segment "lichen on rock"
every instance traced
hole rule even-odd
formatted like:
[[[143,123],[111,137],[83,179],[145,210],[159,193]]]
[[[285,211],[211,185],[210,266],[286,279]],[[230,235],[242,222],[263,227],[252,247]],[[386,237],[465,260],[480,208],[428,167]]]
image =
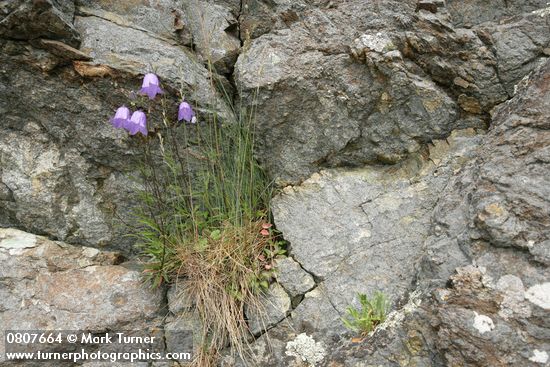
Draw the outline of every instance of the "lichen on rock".
[[[286,345],[286,355],[296,357],[307,363],[311,366],[315,366],[325,358],[326,352],[321,343],[317,342],[310,336],[304,333],[303,333],[296,336],[295,340],[289,341]]]

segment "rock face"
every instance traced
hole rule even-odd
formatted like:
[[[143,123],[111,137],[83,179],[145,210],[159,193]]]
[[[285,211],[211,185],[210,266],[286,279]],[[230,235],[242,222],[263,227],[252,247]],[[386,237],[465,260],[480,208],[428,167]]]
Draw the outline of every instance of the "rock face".
[[[292,245],[291,253],[304,269],[323,281],[327,288],[327,298],[341,315],[359,291],[371,293],[378,289],[394,294],[401,294],[410,287],[415,273],[415,268],[423,252],[422,246],[430,228],[432,211],[450,178],[471,156],[472,148],[480,143],[480,137],[454,136],[445,141],[437,141],[430,154],[431,158],[437,165],[420,157],[407,161],[399,168],[391,167],[362,169],[354,171],[324,171],[307,180],[299,187],[285,189],[284,193],[274,200],[273,211],[278,226]]]
[[[484,127],[488,122],[491,109],[508,98],[517,82],[533,68],[549,41],[549,35],[545,17],[531,12],[537,4],[516,3],[512,14],[519,16],[497,23],[483,23],[471,28],[462,28],[453,2],[447,6],[417,6],[417,1],[379,1],[313,2],[297,1],[289,3],[281,2],[271,8],[266,5],[250,6],[244,16],[245,31],[255,36],[240,56],[236,66],[235,77],[247,102],[257,109],[260,142],[257,154],[269,171],[281,184],[298,182],[324,167],[355,166],[371,163],[395,163],[420,150],[427,142],[446,136],[453,130],[466,127]],[[478,13],[484,5],[475,8]]]
[[[0,229],[0,318],[0,332],[7,330],[139,330],[162,325],[163,299],[161,290],[152,290],[144,284],[140,271],[117,265],[121,256],[111,252],[104,252],[88,247],[76,247],[59,242],[50,241],[43,237],[13,229]],[[3,355],[3,342],[0,352]]]
[[[425,241],[431,232],[433,211],[446,187],[457,172],[474,157],[473,151],[483,138],[470,130],[454,133],[447,141],[435,141],[429,152],[430,161],[420,155],[411,157],[397,167],[372,167],[353,170],[330,170],[315,174],[298,187],[289,187],[273,201],[273,211],[277,226],[291,243],[291,254],[306,272],[312,274],[317,281],[313,290],[302,292],[303,298],[285,321],[276,327],[277,331],[270,331],[268,338],[256,342],[263,343],[279,339],[281,349],[274,349],[272,366],[293,365],[294,358],[284,355],[287,342],[303,332],[327,348],[347,333],[341,320],[348,305],[358,305],[357,293],[371,294],[378,290],[388,294],[396,304],[406,299],[408,293],[415,289],[415,279],[426,252]],[[467,264],[468,260],[461,250],[446,253],[460,264]]]
[[[266,366],[299,366],[301,360],[288,352],[289,344],[298,334],[305,333],[324,346],[326,357],[314,365],[323,366],[357,366],[367,359],[370,364],[389,366],[414,365],[428,366],[441,365],[480,366],[543,365],[550,346],[548,317],[549,307],[548,289],[549,213],[550,207],[548,158],[550,103],[550,62],[546,62],[517,87],[517,94],[494,111],[491,127],[486,135],[474,135],[471,130],[453,134],[445,141],[436,141],[425,156],[411,157],[395,167],[365,168],[354,170],[331,170],[313,176],[298,187],[288,188],[274,200],[275,222],[290,241],[292,257],[317,280],[316,288],[308,292],[287,318],[257,341],[255,347],[258,352],[270,345],[274,350],[270,357],[262,357]],[[393,298],[395,311],[381,328],[363,342],[351,343],[340,321],[347,305],[355,304],[357,293],[371,293],[379,289]]]
[[[536,11],[547,6],[547,2],[540,0],[491,0],[487,1],[479,0],[468,0],[464,1],[454,0],[447,0],[448,7],[453,17],[453,22],[459,26],[470,27],[489,21],[497,21],[502,18],[507,17],[512,17],[522,12]]]
[[[73,1],[62,1],[48,0],[42,1],[20,0],[5,2],[1,5],[0,10],[2,19],[0,21],[0,35],[3,37],[20,40],[33,40],[41,38],[60,40],[74,47],[78,46],[80,38],[72,23],[75,11],[75,6]]]
[[[198,111],[199,120],[215,114],[231,120],[231,106],[211,84],[219,79],[229,94],[257,113],[257,157],[282,190],[272,202],[275,224],[289,242],[289,257],[278,260],[276,278],[265,296],[266,317],[247,315],[253,335],[251,366],[545,366],[550,362],[549,284],[550,242],[550,8],[545,0],[293,0],[202,0],[42,1],[20,0],[0,3],[0,228],[0,328],[72,328],[163,327],[166,349],[175,351],[182,342],[178,329],[202,330],[193,302],[173,286],[166,295],[141,287],[138,270],[119,265],[116,254],[84,246],[111,248],[131,256],[135,250],[122,221],[132,224],[133,193],[140,188],[131,178],[142,153],[139,140],[109,125],[109,117],[139,88],[142,74],[153,71],[161,78],[168,113],[174,114],[182,93]],[[392,299],[392,313],[376,332],[359,341],[341,323],[348,305],[358,305],[357,293],[372,293],[380,289]],[[151,131],[161,126],[161,110],[150,112]],[[244,365],[234,357],[225,357],[223,366]]]

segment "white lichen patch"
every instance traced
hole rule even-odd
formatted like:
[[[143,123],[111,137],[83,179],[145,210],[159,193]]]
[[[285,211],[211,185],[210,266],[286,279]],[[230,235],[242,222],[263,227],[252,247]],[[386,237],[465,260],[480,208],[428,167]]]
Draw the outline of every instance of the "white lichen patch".
[[[409,300],[401,309],[390,312],[386,319],[382,324],[378,325],[374,331],[390,329],[394,328],[402,323],[406,315],[410,314],[421,305],[421,297],[422,293],[418,290],[413,292],[409,296]]]
[[[521,279],[511,274],[508,274],[501,277],[497,282],[496,287],[503,295],[503,297],[500,306],[499,315],[505,319],[507,319],[516,315],[523,317],[529,317],[531,314],[531,309],[529,305],[525,300],[525,291],[523,283]]]
[[[37,243],[37,239],[35,235],[18,230],[14,229],[2,229],[0,233],[0,247],[7,249],[19,249],[30,248],[35,247]]]
[[[545,282],[547,283],[538,284],[531,287],[525,292],[525,298],[529,300],[532,303],[546,310],[550,310],[550,282]]]
[[[478,313],[474,311],[475,316],[474,319],[473,327],[477,329],[481,335],[487,332],[492,331],[495,327],[493,320],[489,317],[485,315],[478,314]]]
[[[536,349],[534,350],[533,351],[533,356],[529,358],[529,360],[534,362],[542,364],[546,364],[548,362],[549,358],[548,353],[544,351],[540,351]]]
[[[545,8],[539,9],[532,12],[532,13],[540,16],[543,17],[550,15],[550,7],[550,3],[547,3],[548,6]]]
[[[286,346],[286,355],[300,358],[302,361],[307,362],[310,366],[314,366],[325,358],[326,354],[326,350],[320,342],[316,342],[313,338],[304,333],[297,336],[294,340],[287,343]]]
[[[366,49],[380,53],[390,51],[395,48],[390,38],[380,32],[379,32],[374,35],[370,34],[364,34],[354,41],[356,49]]]

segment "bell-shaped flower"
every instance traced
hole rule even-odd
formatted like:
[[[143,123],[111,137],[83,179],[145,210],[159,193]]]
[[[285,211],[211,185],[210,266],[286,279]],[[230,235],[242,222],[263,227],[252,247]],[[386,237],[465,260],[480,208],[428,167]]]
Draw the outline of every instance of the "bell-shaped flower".
[[[118,108],[116,112],[114,117],[110,120],[113,127],[118,128],[124,128],[127,122],[129,121],[130,117],[130,111],[127,107],[123,106]]]
[[[139,92],[146,95],[151,99],[154,99],[157,94],[162,94],[163,92],[159,85],[159,81],[157,76],[153,73],[149,73],[145,75],[143,80],[142,87]]]
[[[187,102],[184,101],[180,103],[178,111],[178,121],[185,120],[186,122],[190,122],[195,123],[196,119],[194,119],[195,114],[191,107]]]
[[[130,135],[134,135],[138,132],[147,137],[148,132],[146,124],[146,116],[144,112],[138,110],[134,112],[124,127],[130,134]]]

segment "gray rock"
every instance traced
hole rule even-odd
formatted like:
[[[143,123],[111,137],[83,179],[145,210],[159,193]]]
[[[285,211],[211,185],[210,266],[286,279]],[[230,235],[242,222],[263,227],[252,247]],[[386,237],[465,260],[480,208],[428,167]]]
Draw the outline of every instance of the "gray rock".
[[[43,237],[13,229],[0,229],[0,279],[2,280],[0,308],[0,324],[2,333],[6,330],[136,330],[161,326],[162,291],[148,288],[143,282],[140,272],[116,264],[118,260],[118,254],[85,247],[76,247],[62,243],[50,241]],[[3,354],[3,343],[0,350]]]
[[[185,86],[183,92],[187,98],[195,104],[199,100],[205,105],[209,104],[214,108],[219,108],[221,112],[226,107],[222,100],[218,100],[208,80],[208,72],[196,57],[184,47],[176,46],[158,39],[148,33],[137,29],[125,27],[95,16],[82,17],[78,16],[75,19],[75,25],[82,37],[81,50],[89,53],[93,58],[95,63],[105,64],[112,68],[119,69],[136,74],[143,74],[152,70],[167,83],[177,88],[181,85]]]
[[[262,297],[260,297],[260,301],[261,305],[257,308],[252,309],[250,308],[246,311],[250,332],[255,335],[267,329],[276,324],[285,318],[291,309],[291,301],[288,295],[282,287],[278,283],[273,283]]]
[[[438,348],[444,352],[448,363],[462,363],[466,357],[471,365],[477,365],[489,362],[491,364],[496,365],[504,363],[513,365],[524,364],[529,365],[527,359],[529,355],[528,348],[534,348],[534,345],[528,346],[514,325],[499,318],[496,314],[498,307],[495,301],[497,298],[491,295],[491,290],[484,289],[479,283],[481,273],[473,267],[452,278],[454,282],[460,282],[453,296],[449,297],[447,301],[443,301],[438,306],[438,316],[441,323],[438,333]],[[466,296],[472,300],[463,305],[459,305]],[[468,303],[471,307],[465,307]]]
[[[0,7],[0,37],[22,40],[30,40],[38,38],[44,38],[60,40],[74,47],[78,46],[80,39],[79,34],[72,25],[75,9],[73,0],[64,0],[58,1],[50,0],[42,1],[20,0],[14,1],[4,2]]]
[[[284,257],[276,261],[276,278],[278,283],[288,292],[289,296],[293,299],[306,293],[315,287],[315,282],[312,276],[301,268],[300,264],[295,261],[290,257]]]
[[[123,0],[112,2],[85,0],[76,0],[76,13],[80,16],[93,16],[101,18],[125,27],[142,30],[150,34],[150,36],[158,38],[162,37],[167,41],[186,44],[186,32],[190,33],[189,24],[185,22],[185,16],[182,10],[183,0],[166,0],[156,1],[154,4],[144,1],[139,2]]]
[[[1,67],[4,77],[2,81],[0,109],[5,111],[0,142],[0,177],[6,190],[2,204],[7,214],[4,225],[24,227],[28,230],[76,243],[99,246],[108,245],[130,252],[129,246],[133,241],[121,237],[128,229],[116,228],[112,210],[118,206],[125,209],[121,217],[129,219],[132,202],[129,194],[137,185],[127,183],[124,172],[129,172],[137,160],[137,150],[132,147],[133,143],[120,132],[113,129],[108,122],[117,104],[122,104],[124,91],[138,85],[138,81],[115,84],[114,80],[98,79],[89,83],[87,89],[81,91],[80,77],[72,69],[65,69],[59,75],[64,82],[45,74],[33,72],[36,52],[19,44],[4,43],[4,49],[18,53],[13,61],[6,53]],[[31,83],[34,91],[28,97],[25,105],[21,104],[19,97]],[[104,93],[111,96],[112,100],[106,100],[102,97]],[[22,66],[16,62],[19,57],[25,60]],[[82,106],[76,106],[74,100],[82,101]]]
[[[299,186],[286,188],[274,201],[273,210],[277,226],[291,243],[290,254],[306,270],[322,281],[313,291],[309,292],[286,320],[267,332],[266,338],[276,339],[273,355],[282,355],[286,344],[298,333],[306,333],[325,346],[329,356],[322,365],[359,365],[367,358],[371,364],[389,366],[416,365],[537,365],[548,348],[549,325],[546,321],[550,304],[548,296],[548,264],[544,249],[550,236],[543,218],[548,218],[548,181],[547,132],[549,91],[546,81],[550,72],[549,61],[519,85],[515,97],[498,107],[493,114],[492,126],[485,135],[454,134],[445,142],[436,142],[425,158],[409,159],[395,167],[366,168],[355,170],[332,170],[315,174]],[[380,328],[362,341],[350,340],[340,321],[347,305],[353,304],[356,293],[369,293],[382,289],[394,302],[394,310]],[[270,366],[288,365],[288,361],[275,356]],[[258,347],[266,343],[260,338]]]
[[[500,307],[499,315],[506,319],[514,316],[515,315],[522,317],[530,317],[530,308],[525,301],[525,290],[521,279],[513,275],[508,275],[501,276],[496,285],[496,289],[500,291],[504,294]]]
[[[437,13],[440,8],[444,8],[446,4],[445,0],[419,0],[417,6],[417,10],[427,10],[433,13]]]
[[[508,95],[499,74],[495,67],[499,60],[495,54],[494,47],[490,39],[490,31],[484,30],[454,29],[450,20],[444,13],[436,14],[425,12],[420,12],[416,23],[411,31],[406,32],[406,50],[404,54],[411,59],[427,73],[431,76],[434,81],[448,92],[460,107],[460,117],[454,123],[459,126],[464,125],[473,126],[475,120],[485,120],[488,113],[496,105],[506,100]],[[462,57],[466,52],[469,58]],[[446,57],[439,57],[442,53]]]
[[[489,21],[497,21],[502,18],[506,17],[510,17],[518,14],[530,12],[544,7],[548,4],[543,0],[470,0],[463,1],[459,0],[447,0],[447,4],[455,24],[459,26],[471,27]]]
[[[298,183],[313,173],[327,167],[358,166],[368,163],[395,163],[420,150],[432,140],[447,136],[455,129],[487,126],[491,109],[512,95],[514,85],[535,67],[549,40],[545,17],[529,12],[500,24],[486,23],[474,29],[455,28],[443,2],[434,5],[440,10],[432,12],[416,7],[416,2],[365,2],[361,1],[309,3],[300,1],[250,5],[243,15],[243,28],[254,37],[245,47],[236,64],[235,78],[244,98],[245,103],[256,108],[259,127],[258,157],[280,185]],[[531,9],[528,5],[514,4],[511,13]]]
[[[224,367],[231,367],[262,366],[270,367],[277,366],[295,366],[290,364],[291,360],[284,352],[286,343],[285,340],[296,336],[287,323],[283,321],[269,331],[269,335],[266,333],[258,337],[250,347],[248,351],[253,357],[249,360],[244,361],[240,357],[229,351],[225,351],[220,360],[220,365]]]
[[[550,70],[550,62],[547,63],[533,76],[530,83],[522,88],[514,99],[498,108],[493,117],[494,123],[487,138],[488,143],[480,155],[483,162],[480,166],[476,189],[472,194],[473,220],[480,231],[482,237],[495,246],[511,246],[533,253],[542,263],[549,264],[548,259],[540,249],[548,246],[550,232],[544,219],[550,212],[550,196],[547,165],[550,160],[550,151],[545,148],[550,137],[548,133],[550,104],[547,87],[536,82],[537,78],[544,79]],[[503,140],[507,144],[498,144]]]
[[[205,63],[211,62],[214,68],[221,74],[231,74],[234,64],[240,51],[241,43],[239,36],[239,27],[237,18],[228,7],[213,3],[209,1],[187,0],[184,6],[186,19],[192,33],[197,52],[202,58]]]
[[[546,322],[549,306],[547,294],[548,264],[536,249],[545,244],[549,236],[545,225],[539,221],[546,217],[549,206],[546,190],[548,183],[546,149],[549,137],[547,131],[549,90],[545,81],[550,74],[550,63],[547,62],[519,86],[516,96],[495,111],[492,127],[475,150],[476,158],[458,173],[441,194],[433,213],[433,235],[425,242],[426,250],[424,264],[415,276],[417,282],[424,285],[431,296],[423,297],[421,306],[404,314],[399,323],[367,340],[358,347],[344,341],[331,355],[331,361],[345,361],[351,365],[358,361],[357,353],[367,345],[382,343],[366,349],[366,354],[370,360],[390,366],[407,363],[430,366],[430,361],[439,360],[441,365],[519,365],[534,366],[546,363],[544,354],[548,347],[550,325]],[[454,251],[468,256],[464,259],[476,265],[462,265],[451,255]],[[444,288],[444,277],[454,266],[456,271],[449,278],[450,287]],[[384,344],[387,337],[401,342]]]
[[[424,242],[432,230],[432,212],[439,200],[440,193],[471,158],[471,152],[481,140],[470,131],[455,132],[448,141],[436,141],[430,152],[431,161],[426,161],[419,156],[405,161],[399,167],[385,168],[365,168],[351,171],[337,170],[324,171],[314,175],[298,187],[287,187],[273,202],[273,211],[276,225],[291,243],[291,255],[307,272],[315,275],[320,281],[318,286],[306,294],[287,319],[268,332],[269,340],[277,339],[276,344],[282,349],[273,351],[273,355],[285,353],[285,346],[292,338],[292,333],[305,333],[324,345],[330,354],[333,347],[348,333],[341,320],[350,305],[358,306],[357,293],[372,294],[376,289],[385,292],[396,305],[400,299],[405,299],[414,288],[413,281],[425,252]],[[462,264],[467,261],[463,254],[455,259],[455,264]],[[280,361],[271,365],[286,365]],[[286,333],[281,328],[291,330]]]
[[[169,288],[167,292],[168,309],[172,314],[177,315],[184,311],[191,311],[194,307],[194,300],[186,295],[184,281],[180,281]]]
[[[550,40],[547,23],[550,15],[542,16],[533,13],[529,13],[524,17],[519,19],[514,18],[496,26],[486,26],[482,28],[491,34],[494,46],[494,50],[498,63],[499,77],[510,95],[513,95],[515,86],[525,76],[537,66],[547,55],[543,54],[543,49],[547,46]]]
[[[169,113],[176,114],[180,76],[183,82],[182,91],[197,110],[207,114],[217,111],[225,117],[230,117],[226,104],[211,88],[207,70],[189,50],[176,44],[174,40],[155,33],[161,28],[142,28],[133,25],[140,14],[159,18],[169,11],[167,3],[155,11],[139,11],[120,2],[110,7],[102,3],[91,4],[84,1],[75,20],[83,41],[79,51],[62,42],[74,44],[63,38],[63,42],[42,39],[32,40],[32,45],[26,42],[0,39],[1,56],[0,111],[3,116],[0,143],[0,225],[8,227],[17,227],[72,243],[96,246],[107,246],[131,254],[137,252],[133,247],[135,240],[126,236],[130,228],[123,223],[134,226],[135,191],[141,187],[132,180],[142,151],[136,140],[128,138],[125,133],[110,126],[109,120],[118,106],[129,103],[129,94],[140,87],[139,75],[156,68],[166,91]],[[158,127],[162,114],[157,110],[149,115],[149,126]],[[114,16],[125,9],[129,12],[124,19]],[[38,22],[32,26],[48,29],[49,24]],[[74,10],[73,5],[66,18],[73,22]],[[33,85],[32,93],[28,93],[28,85]],[[27,95],[23,105],[20,95]]]
[[[325,163],[339,158],[338,153],[347,148],[353,148],[355,140],[361,137],[361,129],[380,97],[382,89],[376,78],[364,65],[354,62],[349,53],[349,47],[365,26],[355,27],[361,18],[366,23],[374,21],[375,4],[362,2],[346,2],[332,8],[325,13],[321,4],[309,4],[301,2],[282,2],[269,11],[276,12],[269,17],[262,17],[267,5],[250,6],[243,22],[257,23],[260,18],[265,19],[266,27],[274,23],[271,18],[279,17],[287,21],[285,26],[255,39],[239,57],[235,71],[235,78],[246,102],[257,107],[257,119],[259,126],[259,157],[272,175],[279,179],[280,183],[299,180],[308,176]],[[407,8],[409,4],[395,2],[398,11]],[[388,20],[389,29],[395,24],[392,20]],[[362,161],[373,158],[374,154]]]
[[[170,316],[166,319],[164,327],[165,335],[166,351],[173,353],[196,353],[201,346],[203,331],[203,327],[198,312],[194,311],[184,311],[174,316]],[[188,361],[182,360],[179,362],[190,362]]]
[[[356,293],[371,293],[375,290],[383,290],[397,299],[410,287],[411,279],[415,271],[415,263],[420,260],[424,241],[430,232],[432,210],[438,200],[438,196],[454,173],[468,156],[465,146],[473,147],[480,139],[464,137],[456,133],[449,148],[446,142],[437,142],[433,148],[431,157],[436,164],[412,158],[399,168],[367,168],[354,171],[327,171],[314,175],[298,187],[286,187],[282,194],[274,199],[273,210],[277,226],[291,243],[291,253],[304,269],[322,279],[327,287],[329,297],[341,313],[354,300]]]
[[[345,314],[334,304],[333,291],[328,284],[322,283],[313,290],[307,293],[301,303],[292,311],[291,315],[290,324],[293,330],[300,333],[306,333],[319,341],[327,341],[342,335],[345,331],[341,318]],[[290,338],[282,339],[286,342]]]
[[[132,222],[132,194],[140,187],[128,178],[141,153],[135,141],[112,129],[107,120],[131,91],[139,88],[139,75],[152,70],[159,74],[173,113],[180,89],[203,116],[214,111],[230,119],[229,108],[213,89],[204,62],[210,57],[219,73],[234,73],[239,97],[258,112],[258,157],[279,184],[305,182],[286,189],[272,202],[276,225],[290,242],[290,258],[279,263],[279,278],[267,294],[265,321],[248,314],[255,335],[253,366],[299,366],[306,362],[329,366],[405,366],[544,365],[550,348],[548,284],[550,255],[549,114],[548,12],[546,0],[314,1],[163,0],[154,4],[130,1],[106,2],[72,1],[16,1],[0,4],[0,225],[21,228],[80,245],[109,246],[131,254],[132,241],[123,237],[129,229],[117,226],[114,211],[126,222]],[[169,289],[165,306],[159,292],[141,288],[138,271],[116,265],[120,260],[113,254],[89,248],[78,248],[12,229],[0,232],[0,293],[0,324],[4,327],[108,328],[161,326],[160,313],[165,313],[166,344],[173,351],[182,343],[176,330],[194,329],[196,347],[203,330],[193,304],[175,288]],[[377,331],[363,340],[353,339],[340,321],[348,305],[357,305],[357,293],[371,293],[380,289],[391,297],[393,312]],[[227,365],[244,365],[236,357],[227,355]]]

